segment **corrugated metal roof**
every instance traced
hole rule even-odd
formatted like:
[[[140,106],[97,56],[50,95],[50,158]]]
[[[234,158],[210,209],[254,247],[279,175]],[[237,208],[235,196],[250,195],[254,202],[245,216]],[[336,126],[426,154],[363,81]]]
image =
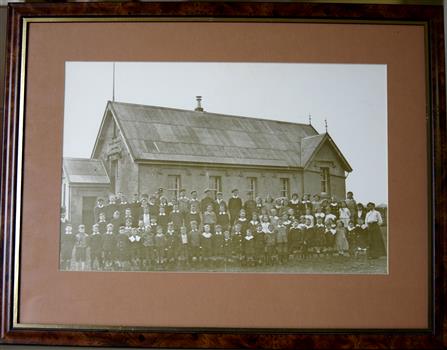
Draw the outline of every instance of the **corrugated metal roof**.
[[[63,162],[63,166],[64,174],[69,182],[73,183],[104,184],[110,184],[110,180],[104,167],[103,163],[99,160],[95,159],[75,158],[70,158],[64,157]]]
[[[153,160],[207,162],[226,164],[271,166],[298,167],[302,166],[301,145],[301,140],[306,137],[318,135],[314,128],[310,125],[278,121],[194,111],[152,106],[147,106],[117,102],[110,102],[114,115],[118,120],[131,152],[136,160]]]

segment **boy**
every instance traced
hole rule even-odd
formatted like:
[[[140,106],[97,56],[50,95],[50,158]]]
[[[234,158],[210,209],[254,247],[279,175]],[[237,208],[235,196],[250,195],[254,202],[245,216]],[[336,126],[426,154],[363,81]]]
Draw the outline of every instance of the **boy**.
[[[153,266],[154,254],[155,237],[154,239],[155,234],[153,230],[151,230],[150,226],[146,226],[144,229],[144,233],[142,235],[142,253],[143,267],[147,268]]]
[[[165,254],[166,242],[166,238],[163,232],[163,228],[161,226],[157,226],[155,238],[156,258],[156,263],[159,265],[163,265],[165,262]]]
[[[202,258],[205,265],[209,265],[210,259],[212,255],[212,237],[211,228],[209,224],[205,224],[203,227],[204,232],[201,234],[200,243],[202,251]]]
[[[104,259],[105,267],[109,269],[112,265],[115,259],[116,235],[114,235],[113,230],[113,224],[109,223],[106,228],[106,232],[103,234],[102,247],[104,254]]]
[[[200,214],[197,210],[196,204],[191,204],[191,209],[187,217],[187,223],[190,227],[191,229],[191,222],[194,221],[196,222],[196,227],[200,226],[201,222],[201,219]]]
[[[187,227],[185,226],[181,226],[180,231],[180,233],[178,245],[178,263],[183,266],[188,265],[189,265],[189,238],[187,232]]]
[[[240,211],[242,208],[242,201],[239,197],[239,193],[238,189],[233,189],[232,192],[232,196],[229,200],[228,204],[228,208],[230,215],[230,222],[232,226],[239,216]]]
[[[94,224],[92,227],[92,233],[89,238],[90,253],[91,263],[91,268],[95,270],[95,263],[97,260],[98,268],[98,269],[102,269],[103,267],[103,259],[102,255],[103,251],[102,248],[103,242],[103,238],[99,230],[99,224]]]
[[[174,264],[176,256],[177,244],[178,236],[176,231],[175,230],[174,225],[171,221],[168,225],[166,232],[166,257],[168,264]]]
[[[129,251],[129,238],[126,232],[126,230],[124,226],[120,226],[122,227],[119,227],[119,232],[117,236],[116,237],[116,249],[117,249],[116,253],[117,265],[119,270],[124,270],[126,266],[125,266],[129,260],[130,256]]]
[[[249,266],[253,266],[255,261],[254,259],[255,255],[255,242],[253,234],[251,228],[246,229],[246,234],[243,240],[244,260],[246,265]]]
[[[197,222],[195,221],[191,221],[190,224],[191,229],[190,230],[190,243],[192,263],[195,263],[200,260],[200,233],[197,227]]]
[[[184,224],[183,223],[184,218],[182,213],[180,212],[178,203],[174,203],[176,204],[173,204],[173,208],[169,216],[169,222],[172,222],[176,231],[179,231],[180,227]]]
[[[75,235],[72,234],[72,226],[68,223],[65,228],[65,232],[61,235],[61,269],[64,270],[69,270],[71,269],[71,265],[73,250],[75,245],[76,239]]]
[[[82,224],[78,226],[78,233],[76,234],[75,251],[76,270],[80,270],[83,271],[85,270],[86,258],[86,253],[88,236],[85,231],[85,225]]]

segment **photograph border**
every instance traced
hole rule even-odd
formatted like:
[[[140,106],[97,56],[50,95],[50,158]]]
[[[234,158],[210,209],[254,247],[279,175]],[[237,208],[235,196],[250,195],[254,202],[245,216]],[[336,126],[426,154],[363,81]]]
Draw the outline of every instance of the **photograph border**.
[[[445,238],[447,202],[444,198],[446,173],[443,169],[446,148],[444,43],[442,6],[333,4],[273,3],[109,3],[15,4],[9,6],[6,94],[2,135],[2,241],[2,309],[0,342],[11,343],[66,345],[94,345],[156,347],[272,347],[291,348],[300,344],[320,348],[339,348],[347,344],[354,348],[372,347],[377,345],[399,348],[420,348],[435,349],[444,347],[445,321],[444,301],[446,296],[444,263],[445,257]],[[328,330],[201,328],[166,328],[39,325],[23,324],[18,322],[19,255],[20,251],[20,208],[22,165],[23,123],[25,104],[26,45],[28,24],[35,22],[90,22],[118,22],[122,21],[193,22],[213,21],[221,22],[289,22],[339,23],[400,24],[421,24],[425,26],[427,68],[426,72],[427,114],[429,121],[428,139],[429,211],[429,283],[430,308],[429,312],[430,328],[421,330],[333,329]]]

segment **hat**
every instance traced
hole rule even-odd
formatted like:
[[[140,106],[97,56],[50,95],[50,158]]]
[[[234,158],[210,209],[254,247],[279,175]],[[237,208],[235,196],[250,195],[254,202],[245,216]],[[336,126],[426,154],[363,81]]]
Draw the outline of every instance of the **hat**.
[[[217,192],[217,195],[222,195],[224,193],[221,192]]]
[[[159,192],[163,192],[163,188],[159,188],[158,190]]]
[[[182,192],[186,192],[186,189],[183,188],[179,191]]]
[[[204,193],[209,193],[211,190],[208,188],[204,190]]]
[[[233,193],[239,190],[237,189],[236,188],[232,190],[232,194]]]
[[[196,193],[198,192],[195,190],[193,190],[192,189],[191,194]]]

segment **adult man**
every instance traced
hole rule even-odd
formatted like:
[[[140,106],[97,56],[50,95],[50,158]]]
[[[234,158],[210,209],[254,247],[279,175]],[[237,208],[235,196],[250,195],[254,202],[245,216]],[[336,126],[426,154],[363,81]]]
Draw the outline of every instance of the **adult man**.
[[[205,193],[205,197],[201,200],[200,205],[200,212],[203,213],[206,211],[209,205],[213,206],[213,203],[214,201],[212,197],[212,193],[210,189],[207,189],[203,192]]]
[[[239,193],[238,189],[233,189],[232,192],[232,196],[229,200],[228,204],[228,208],[230,215],[230,220],[232,226],[237,219],[238,219],[240,211],[242,207],[242,201],[240,197],[239,199]]]
[[[382,235],[380,226],[383,222],[381,214],[375,208],[375,204],[370,201],[367,205],[368,213],[367,211],[365,222],[368,227],[368,238],[369,242],[368,257],[371,259],[375,259],[386,255],[386,251]]]
[[[100,213],[102,213],[106,214],[106,207],[104,204],[104,199],[100,197],[100,198],[97,199],[97,203],[94,209],[94,221],[95,223],[99,221],[99,217]]]

